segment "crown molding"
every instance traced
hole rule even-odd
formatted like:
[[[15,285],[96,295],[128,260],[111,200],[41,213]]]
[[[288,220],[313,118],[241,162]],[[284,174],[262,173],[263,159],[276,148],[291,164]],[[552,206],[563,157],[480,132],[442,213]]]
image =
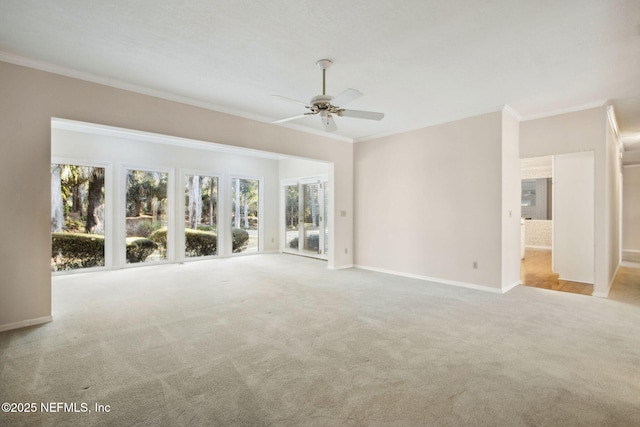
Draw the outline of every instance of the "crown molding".
[[[505,104],[502,110],[503,112],[508,114],[510,115],[518,121],[522,121],[523,117],[520,113],[508,104]]]
[[[571,107],[560,109],[543,112],[529,115],[523,115],[522,121],[527,121],[544,118],[565,114],[601,107],[607,106],[607,101],[605,100],[594,101],[594,102]]]
[[[289,122],[278,124],[271,123],[274,119],[233,109],[164,91],[128,83],[103,76],[72,69],[46,62],[11,53],[0,51],[0,61],[94,83],[196,107],[220,113],[226,114],[297,131],[308,134],[350,143],[362,142],[405,133],[470,117],[500,111],[507,113],[519,121],[527,121],[606,106],[608,101],[602,100],[577,106],[529,115],[523,115],[510,105],[506,104],[501,108],[490,108],[461,116],[456,119],[425,123],[419,126],[360,137],[352,138],[315,129]],[[621,135],[617,134],[619,140]]]
[[[619,129],[613,105],[608,105],[607,108],[607,115],[608,121],[614,133],[615,138],[618,145],[620,145],[621,141]]]
[[[269,124],[340,141],[353,143],[355,139],[343,136],[309,128],[291,123],[283,124],[272,124],[273,119],[233,109],[164,91],[129,83],[90,73],[80,71],[6,52],[0,50],[0,61],[76,79],[90,82],[145,95],[221,113]]]
[[[502,107],[493,107],[476,111],[472,113],[467,112],[466,114],[460,115],[454,118],[439,121],[427,122],[414,127],[380,133],[353,139],[354,143],[363,142],[382,138],[417,131],[431,127],[437,126],[483,115],[505,111],[506,105]],[[512,116],[515,112],[514,118],[518,119],[520,115],[513,108],[509,107],[508,111]]]

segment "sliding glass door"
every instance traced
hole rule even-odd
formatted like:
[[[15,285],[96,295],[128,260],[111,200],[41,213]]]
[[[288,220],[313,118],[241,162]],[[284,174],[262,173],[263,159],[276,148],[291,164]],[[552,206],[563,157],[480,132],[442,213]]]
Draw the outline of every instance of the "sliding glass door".
[[[328,207],[328,196],[326,190],[326,181],[318,180],[301,180],[297,182],[283,183],[284,201],[284,244],[283,251],[303,255],[326,259],[328,251],[328,223],[327,219]]]
[[[314,183],[312,184],[302,184],[302,191],[303,195],[302,204],[303,219],[302,234],[300,241],[302,242],[300,250],[307,254],[322,254],[321,249],[320,240],[321,235],[320,231],[323,218],[321,215],[321,201],[319,197],[321,183]]]
[[[285,220],[285,234],[284,236],[285,248],[297,250],[298,246],[299,232],[299,212],[300,196],[299,185],[297,182],[296,184],[284,186],[285,200],[285,210],[284,214]]]

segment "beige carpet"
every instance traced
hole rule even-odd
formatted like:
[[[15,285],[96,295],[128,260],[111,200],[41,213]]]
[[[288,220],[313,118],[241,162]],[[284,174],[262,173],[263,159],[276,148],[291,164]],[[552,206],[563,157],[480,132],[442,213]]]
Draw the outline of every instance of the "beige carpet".
[[[0,413],[0,425],[78,425],[351,426],[574,426],[638,426],[640,417],[640,275],[631,270],[622,270],[623,284],[615,286],[611,300],[519,286],[505,296],[359,270],[329,271],[323,261],[285,255],[263,255],[56,277],[53,281],[54,323],[0,334],[0,402],[37,403],[36,414]],[[40,406],[51,402],[86,404],[90,412],[43,413]],[[95,404],[109,405],[110,412],[95,413]]]

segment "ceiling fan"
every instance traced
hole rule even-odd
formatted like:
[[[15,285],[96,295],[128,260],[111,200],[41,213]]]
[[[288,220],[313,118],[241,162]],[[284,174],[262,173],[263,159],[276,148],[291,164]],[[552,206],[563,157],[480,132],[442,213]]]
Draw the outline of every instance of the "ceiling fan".
[[[347,89],[335,97],[326,95],[326,70],[332,65],[332,61],[328,59],[321,59],[316,63],[322,70],[322,94],[314,97],[307,103],[278,95],[274,95],[275,97],[304,106],[310,112],[274,121],[273,123],[281,123],[298,119],[306,116],[319,115],[325,131],[330,132],[337,130],[333,115],[341,117],[348,117],[371,120],[380,120],[384,117],[383,113],[358,110],[351,110],[340,107],[364,95],[360,91],[353,89]]]

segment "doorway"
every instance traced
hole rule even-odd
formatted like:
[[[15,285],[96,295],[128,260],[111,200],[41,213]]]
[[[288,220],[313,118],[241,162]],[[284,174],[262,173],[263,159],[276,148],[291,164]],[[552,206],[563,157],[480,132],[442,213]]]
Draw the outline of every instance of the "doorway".
[[[594,228],[594,216],[593,152],[580,152],[526,159],[521,160],[522,195],[521,210],[523,233],[521,272],[522,285],[589,295],[593,292]]]
[[[327,177],[310,177],[293,180],[282,181],[282,191],[284,204],[283,209],[283,245],[282,250],[283,252],[323,259],[327,259],[329,244],[328,203]]]

